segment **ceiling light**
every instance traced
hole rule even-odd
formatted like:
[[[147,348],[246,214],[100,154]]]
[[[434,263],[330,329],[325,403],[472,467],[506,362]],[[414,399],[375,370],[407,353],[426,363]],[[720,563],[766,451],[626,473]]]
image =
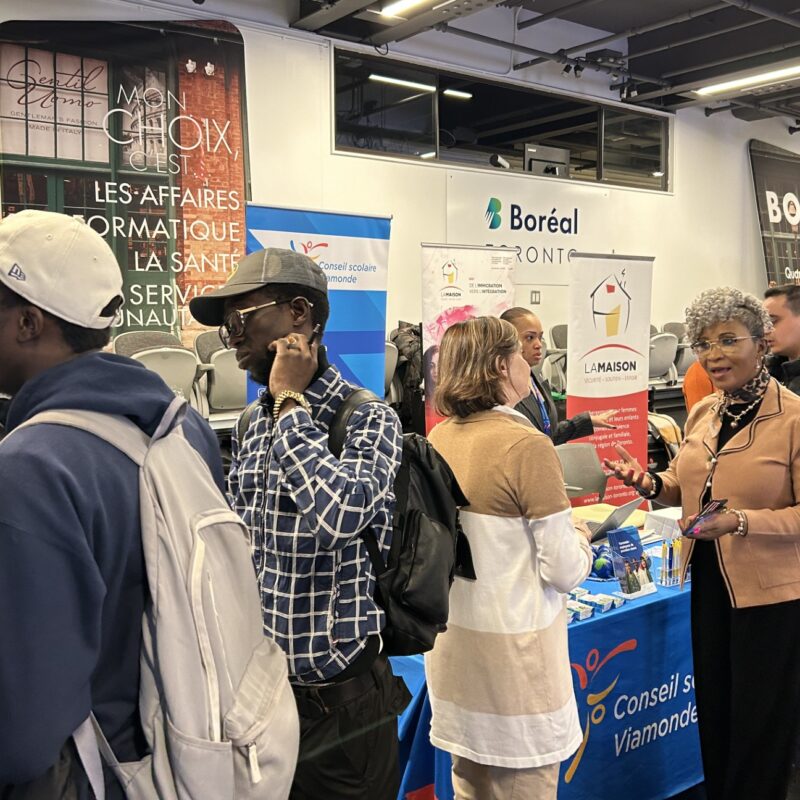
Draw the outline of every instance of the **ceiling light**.
[[[435,86],[391,77],[373,73],[369,77],[370,80],[417,90],[427,92],[436,92]]]
[[[781,81],[786,78],[800,75],[800,65],[781,69],[715,84],[694,90],[695,94],[703,96],[713,95],[740,89],[751,88]]]
[[[656,177],[659,178],[664,176],[664,172],[662,171],[654,171],[651,173],[652,177]]]
[[[580,78],[584,70],[583,66],[577,63],[574,67],[574,75],[576,78]]]
[[[453,89],[445,89],[443,92],[444,95],[455,98],[467,100],[472,99],[473,96],[472,93],[462,91]]]
[[[572,71],[572,67],[571,64],[566,64],[562,70],[562,75],[567,76]]]
[[[391,2],[380,10],[382,16],[396,16],[421,4],[427,0],[395,0],[395,2]]]
[[[433,158],[437,155],[435,151],[428,151],[430,152],[423,153],[418,156],[422,159],[428,159]]]

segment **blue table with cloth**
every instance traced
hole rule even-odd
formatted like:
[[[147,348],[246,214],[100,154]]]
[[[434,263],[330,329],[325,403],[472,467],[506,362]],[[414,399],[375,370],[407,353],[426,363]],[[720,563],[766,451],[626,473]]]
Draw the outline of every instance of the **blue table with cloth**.
[[[622,797],[650,800],[669,798],[703,780],[696,721],[690,631],[690,595],[688,586],[682,591],[676,587],[657,587],[657,592],[630,601],[618,608],[569,625],[569,645],[575,691],[584,738],[579,750],[562,765],[558,795],[560,800],[618,800]],[[414,698],[399,720],[400,760],[403,779],[398,800],[453,800],[449,754],[431,747],[429,737],[431,711],[425,683],[423,656],[391,659],[394,672],[403,676]],[[611,593],[619,583],[587,581],[584,585],[591,593]]]

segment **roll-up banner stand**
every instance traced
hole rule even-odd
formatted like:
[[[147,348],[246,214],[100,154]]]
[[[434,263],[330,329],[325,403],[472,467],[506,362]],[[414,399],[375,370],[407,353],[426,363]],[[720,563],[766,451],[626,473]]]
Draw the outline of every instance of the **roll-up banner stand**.
[[[425,415],[427,432],[443,418],[435,413],[432,400],[435,387],[439,345],[445,330],[454,323],[484,315],[498,316],[513,305],[514,297],[513,273],[517,258],[517,249],[503,247],[422,243],[423,341],[423,361],[425,380]]]
[[[650,322],[653,258],[636,256],[575,253],[570,263],[568,348],[567,357],[567,415],[571,417],[582,412],[594,413],[614,409],[619,410],[615,418],[616,429],[599,429],[591,437],[600,458],[618,458],[613,444],[621,444],[645,467],[647,463],[647,430]],[[612,480],[609,484],[604,498],[606,502],[618,505],[637,496],[634,490]],[[573,505],[582,505],[597,501],[597,494],[574,500]]]
[[[246,211],[246,248],[248,253],[267,247],[287,248],[305,254],[318,263],[327,276],[330,313],[323,340],[330,362],[338,368],[346,380],[369,389],[380,397],[384,396],[384,374],[386,327],[386,299],[391,218],[248,204]],[[256,397],[262,388],[248,378],[248,400]]]

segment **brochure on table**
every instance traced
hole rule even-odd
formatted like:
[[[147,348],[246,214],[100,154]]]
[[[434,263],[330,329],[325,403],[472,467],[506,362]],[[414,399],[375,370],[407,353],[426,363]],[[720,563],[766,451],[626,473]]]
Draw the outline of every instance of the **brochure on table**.
[[[655,592],[656,588],[652,572],[652,560],[643,550],[638,532],[632,525],[608,532],[608,540],[610,548],[614,574],[620,585],[621,592],[625,595],[627,599],[631,599]]]

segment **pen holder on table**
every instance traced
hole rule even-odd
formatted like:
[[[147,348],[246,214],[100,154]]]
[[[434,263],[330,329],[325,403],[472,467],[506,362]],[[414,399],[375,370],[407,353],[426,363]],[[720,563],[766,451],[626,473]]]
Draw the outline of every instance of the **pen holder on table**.
[[[682,541],[681,536],[671,538],[666,538],[662,540],[661,554],[661,561],[658,573],[658,583],[664,586],[674,586],[679,585],[680,581],[681,565]]]

